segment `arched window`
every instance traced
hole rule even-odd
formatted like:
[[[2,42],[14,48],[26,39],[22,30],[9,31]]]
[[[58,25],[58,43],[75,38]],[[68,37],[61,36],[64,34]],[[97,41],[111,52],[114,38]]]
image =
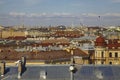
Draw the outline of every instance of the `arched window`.
[[[104,64],[103,60],[101,63],[102,64]]]
[[[118,57],[118,53],[116,51],[115,53],[115,58],[117,58]]]
[[[110,57],[112,57],[112,53],[110,51],[109,56]]]
[[[109,62],[110,65],[112,65],[112,62]]]

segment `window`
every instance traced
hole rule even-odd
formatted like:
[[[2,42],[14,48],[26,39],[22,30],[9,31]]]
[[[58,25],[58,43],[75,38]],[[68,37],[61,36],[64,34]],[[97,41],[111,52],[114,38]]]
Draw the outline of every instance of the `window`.
[[[104,56],[104,52],[102,50],[101,55],[102,59]]]
[[[112,57],[112,53],[110,51],[109,56],[110,57]]]
[[[102,64],[104,64],[103,60],[101,63]]]
[[[115,53],[115,58],[117,58],[118,57],[118,53],[116,51]]]
[[[112,65],[112,62],[109,62],[110,65]]]

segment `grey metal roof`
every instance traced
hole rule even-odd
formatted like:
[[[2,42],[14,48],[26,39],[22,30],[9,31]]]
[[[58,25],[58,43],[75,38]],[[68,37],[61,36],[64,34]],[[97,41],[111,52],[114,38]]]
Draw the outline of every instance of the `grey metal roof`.
[[[97,38],[94,36],[84,36],[79,38],[75,38],[72,40],[95,40]]]
[[[20,80],[65,80],[70,80],[70,76],[69,65],[37,65],[33,66],[27,66],[25,71],[22,74],[22,76]],[[92,65],[75,65],[77,69],[77,71],[78,72],[74,73],[74,80],[120,80],[120,66],[102,65],[96,65],[98,66]],[[6,69],[6,73],[4,77],[0,77],[1,78],[0,80],[18,80],[17,76],[18,74],[17,67],[9,67],[9,65]],[[44,75],[46,75],[46,79],[44,77]]]
[[[95,46],[94,48],[94,45],[90,44],[86,44],[88,43],[84,44],[81,46],[80,45],[80,49],[85,50],[94,50]]]

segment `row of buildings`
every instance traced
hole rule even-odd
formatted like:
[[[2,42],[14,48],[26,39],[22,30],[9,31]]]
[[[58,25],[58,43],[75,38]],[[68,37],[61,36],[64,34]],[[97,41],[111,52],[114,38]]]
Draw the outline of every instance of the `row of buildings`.
[[[12,27],[8,28],[8,27],[1,28],[0,35],[1,38],[0,43],[0,59],[3,60],[8,60],[6,61],[12,60],[14,61],[19,59],[20,57],[24,56],[30,61],[40,62],[44,64],[48,63],[57,64],[70,64],[71,58],[73,57],[75,61],[73,61],[77,64],[116,64],[116,65],[120,64],[120,31],[119,27],[114,28],[92,27],[87,27],[69,28],[71,27],[66,28],[65,26],[56,26],[58,27],[42,28],[29,28],[31,29],[23,28],[17,28],[17,29]]]

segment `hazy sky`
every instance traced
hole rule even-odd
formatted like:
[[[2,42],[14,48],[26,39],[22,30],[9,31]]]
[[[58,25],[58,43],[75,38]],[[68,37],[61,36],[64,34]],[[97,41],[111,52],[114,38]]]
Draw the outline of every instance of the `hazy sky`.
[[[0,25],[22,25],[20,24],[29,25],[80,25],[82,24],[90,26],[93,25],[99,26],[102,25],[120,25],[120,0],[0,0]]]

